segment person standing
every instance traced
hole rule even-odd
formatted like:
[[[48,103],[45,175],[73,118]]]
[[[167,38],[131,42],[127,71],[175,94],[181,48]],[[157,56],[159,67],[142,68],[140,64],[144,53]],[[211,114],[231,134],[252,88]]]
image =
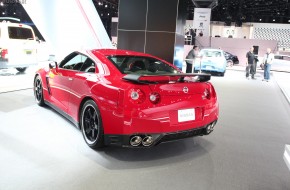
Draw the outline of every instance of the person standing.
[[[249,79],[249,75],[251,74],[251,78],[253,79],[257,79],[253,76],[255,75],[255,70],[254,66],[255,56],[253,52],[254,51],[254,47],[253,46],[251,47],[249,52],[247,52],[246,56],[247,60],[246,65],[246,78]]]
[[[270,79],[270,72],[272,63],[274,59],[274,55],[275,54],[271,53],[271,49],[269,48],[267,48],[267,52],[264,57],[263,63],[264,65],[264,77],[263,81],[264,81],[268,82]]]
[[[195,62],[195,60],[199,53],[199,47],[197,46],[193,46],[193,49],[189,51],[188,55],[186,57],[187,61],[186,59],[186,73],[192,73],[192,69],[193,65]]]

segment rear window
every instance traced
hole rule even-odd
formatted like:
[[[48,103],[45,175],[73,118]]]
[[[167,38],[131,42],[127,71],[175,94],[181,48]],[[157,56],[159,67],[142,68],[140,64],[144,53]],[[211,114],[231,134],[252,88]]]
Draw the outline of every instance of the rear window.
[[[201,52],[200,52],[203,57],[221,57],[222,56],[222,52],[218,51],[208,50],[201,50]]]
[[[34,39],[33,35],[32,30],[28,28],[14,27],[8,27],[9,37],[11,39]]]
[[[179,73],[181,72],[168,64],[160,60],[154,58],[142,56],[108,56],[107,58],[116,66],[121,73],[126,74],[146,74],[150,75],[167,74]]]

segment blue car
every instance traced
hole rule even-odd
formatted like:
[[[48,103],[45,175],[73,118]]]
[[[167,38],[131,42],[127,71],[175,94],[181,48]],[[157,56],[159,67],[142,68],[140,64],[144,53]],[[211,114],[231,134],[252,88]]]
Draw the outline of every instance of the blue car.
[[[226,71],[227,62],[223,51],[219,49],[202,49],[200,52],[200,57],[201,55],[200,62],[196,61],[194,65],[194,71],[197,72],[202,71],[200,72],[205,72],[216,73],[220,75],[220,76],[224,76],[224,75]]]

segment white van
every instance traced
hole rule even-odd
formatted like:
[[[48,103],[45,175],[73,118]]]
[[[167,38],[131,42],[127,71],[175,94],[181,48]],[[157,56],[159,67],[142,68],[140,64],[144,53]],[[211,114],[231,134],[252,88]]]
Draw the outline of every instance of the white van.
[[[37,41],[33,29],[29,26],[24,24],[18,23],[12,23],[8,21],[2,21],[0,24],[0,69],[15,68],[20,72],[24,72],[28,66],[35,65],[37,64]]]

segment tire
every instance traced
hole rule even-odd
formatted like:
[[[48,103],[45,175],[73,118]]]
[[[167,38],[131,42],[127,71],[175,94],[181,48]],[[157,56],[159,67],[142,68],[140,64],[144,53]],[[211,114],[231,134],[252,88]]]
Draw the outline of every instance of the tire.
[[[227,67],[232,67],[233,65],[233,61],[232,60],[228,60],[227,63]]]
[[[235,65],[239,64],[239,61],[235,61],[234,64]]]
[[[26,72],[24,71],[28,68],[27,67],[23,67],[21,68],[19,67],[15,69],[20,72]]]
[[[226,72],[222,72],[221,71],[220,76],[224,77],[225,73]]]
[[[34,83],[34,94],[36,103],[40,106],[44,106],[45,105],[43,95],[43,84],[40,76],[38,74],[35,78]]]
[[[80,124],[82,133],[85,141],[89,147],[96,150],[102,148],[104,145],[104,136],[102,122],[101,116],[98,107],[94,101],[92,100],[87,100],[82,107],[80,117]]]

